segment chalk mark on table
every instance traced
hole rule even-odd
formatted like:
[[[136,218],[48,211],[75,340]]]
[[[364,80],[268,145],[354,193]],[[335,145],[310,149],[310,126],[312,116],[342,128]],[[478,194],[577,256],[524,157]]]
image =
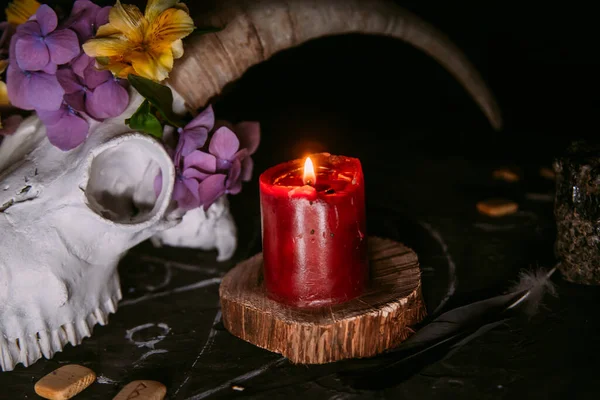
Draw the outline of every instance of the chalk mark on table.
[[[258,376],[269,370],[270,368],[278,366],[284,363],[288,358],[282,357],[275,360],[256,369],[232,379],[227,381],[220,385],[216,387],[200,393],[186,399],[187,400],[198,400],[203,399],[209,396],[227,388],[235,384],[241,383]]]
[[[125,300],[119,303],[119,307],[133,305],[150,300],[167,296],[203,288],[211,285],[220,283],[222,279],[221,277],[215,277],[196,282],[192,284],[179,287],[170,290],[148,294],[139,297],[134,299]]]
[[[212,325],[206,341],[204,345],[201,350],[192,364],[190,369],[186,375],[184,380],[174,393],[174,398],[178,393],[183,388],[190,378],[190,374],[200,359],[203,354],[213,346],[215,338],[218,332],[214,327],[221,321],[222,315],[222,311],[219,309],[216,314]]]

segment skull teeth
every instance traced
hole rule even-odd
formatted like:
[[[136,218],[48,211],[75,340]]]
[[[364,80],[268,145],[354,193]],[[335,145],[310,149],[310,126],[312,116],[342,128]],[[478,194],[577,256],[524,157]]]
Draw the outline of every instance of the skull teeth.
[[[43,357],[49,359],[53,357],[56,352],[60,352],[68,342],[75,346],[81,343],[84,338],[91,336],[93,327],[97,324],[105,325],[108,321],[108,314],[116,312],[116,305],[122,296],[120,290],[114,296],[103,303],[85,318],[69,323],[62,325],[58,329],[51,331],[42,331],[38,332],[34,335],[11,339],[6,338],[0,332],[0,371],[10,371],[14,369],[16,365],[20,363],[27,367]]]

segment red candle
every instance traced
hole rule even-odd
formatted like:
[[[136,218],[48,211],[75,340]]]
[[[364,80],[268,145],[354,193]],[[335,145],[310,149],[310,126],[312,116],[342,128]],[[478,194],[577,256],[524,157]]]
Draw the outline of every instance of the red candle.
[[[360,161],[355,158],[319,153],[304,159],[295,160],[272,167],[260,175],[260,189],[265,287],[270,297],[280,302],[297,307],[314,307],[344,302],[362,294],[368,279],[368,264],[364,194],[364,180]]]

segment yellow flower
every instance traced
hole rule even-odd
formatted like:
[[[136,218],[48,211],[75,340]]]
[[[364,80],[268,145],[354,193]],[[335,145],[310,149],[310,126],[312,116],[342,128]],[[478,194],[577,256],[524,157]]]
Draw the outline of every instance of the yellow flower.
[[[7,19],[7,22],[14,25],[18,25],[22,24],[28,20],[32,15],[34,15],[41,4],[35,0],[14,0],[13,2],[9,3],[5,11]]]
[[[195,28],[186,6],[176,0],[148,0],[144,15],[135,5],[123,5],[117,0],[116,4],[111,10],[109,16],[109,23],[100,27],[95,38],[88,41],[82,46],[87,55],[95,57],[99,68],[109,70],[118,77],[126,78],[128,74],[135,74],[159,82],[167,78],[173,67],[174,59],[180,58],[183,54],[183,46],[182,39],[190,34]]]
[[[10,104],[8,97],[7,88],[6,83],[0,80],[0,106],[5,106]],[[8,60],[0,60],[0,74],[4,73],[9,63]],[[1,128],[1,123],[0,126]]]
[[[0,106],[5,106],[10,104],[8,97],[7,88],[6,83],[0,80]],[[8,65],[8,61],[6,60],[0,60],[0,74],[4,73]],[[3,128],[1,120],[0,121],[0,129],[2,129]]]

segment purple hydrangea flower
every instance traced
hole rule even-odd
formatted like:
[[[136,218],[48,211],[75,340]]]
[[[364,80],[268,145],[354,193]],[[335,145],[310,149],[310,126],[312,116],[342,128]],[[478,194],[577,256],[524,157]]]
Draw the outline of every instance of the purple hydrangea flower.
[[[214,128],[215,122],[213,108],[209,106],[182,129],[179,129],[179,140],[173,156],[176,172],[176,179],[174,188],[173,197],[180,209],[186,211],[202,206],[206,210],[219,198],[224,194],[238,194],[241,190],[241,182],[250,180],[252,172],[253,165],[250,155],[256,151],[260,138],[259,124],[254,122],[244,122],[233,127],[239,134],[240,138],[227,126],[220,127],[213,135],[208,147],[208,152],[199,149],[205,148],[208,133]],[[155,181],[155,191],[158,197],[162,186],[162,176],[158,175]]]
[[[177,203],[179,208],[186,211],[199,207],[203,204],[199,189],[200,182],[209,177],[216,172],[216,158],[212,155],[199,150],[205,143],[209,132],[214,126],[214,110],[209,106],[184,127],[178,129],[179,137],[175,152],[173,157],[176,171],[176,178],[172,197]],[[155,191],[158,195],[162,186],[162,178],[160,174],[155,181]]]
[[[209,132],[213,129],[215,122],[214,111],[211,105],[210,105],[199,114],[189,123],[183,128],[178,128],[179,139],[176,151],[178,157],[184,157],[203,146],[207,140]]]
[[[177,175],[173,193],[173,198],[178,204],[179,208],[185,211],[199,207],[204,204],[204,199],[200,190],[200,186],[204,180],[209,179],[216,170],[216,158],[208,153],[197,150],[184,157],[182,166],[179,170]]]
[[[183,158],[179,158],[175,157],[175,168],[176,174],[172,198],[177,202],[178,206],[181,210],[186,211],[202,206],[205,199],[202,197],[199,188],[201,182],[212,177],[216,170],[216,158],[209,154],[199,150],[195,150]],[[162,175],[160,172],[154,182],[154,189],[157,196],[160,194],[162,186]]]
[[[17,38],[15,46],[15,60],[19,68],[24,71],[43,71],[51,74],[55,73],[58,65],[66,64],[80,54],[81,50],[76,33],[68,29],[58,29],[58,17],[52,8],[42,3],[33,18],[17,28],[15,36]]]
[[[7,88],[10,101],[16,107],[27,110],[46,111],[56,111],[62,106],[64,92],[55,75],[58,62],[69,62],[80,53],[79,43],[74,32],[66,30],[55,30],[58,23],[56,13],[46,5],[42,5],[32,19],[17,27],[16,33],[12,36],[9,51],[10,64],[7,71]]]
[[[69,17],[61,27],[72,29],[78,36],[80,43],[84,43],[88,40],[94,37],[98,28],[99,27],[108,23],[109,13],[112,7],[111,6],[101,7],[94,3],[88,0],[77,0],[74,3]]]
[[[111,6],[101,7],[88,0],[77,0],[74,4],[71,13],[71,15],[65,23],[64,27],[69,28],[75,31],[81,43],[84,43],[95,36],[97,28],[108,23],[109,13],[112,7]],[[71,65],[74,72],[84,79],[84,72],[89,66],[93,59],[84,52],[80,52],[82,53],[72,61]]]
[[[63,68],[57,71],[57,78],[66,93],[64,97],[65,102],[76,110],[81,112],[85,112],[95,119],[99,120],[119,116],[126,108],[129,101],[129,95],[126,89],[113,76],[109,71],[101,71],[96,69],[94,65],[94,60],[90,59],[86,68],[83,69],[75,63],[71,68]],[[79,71],[78,75],[75,71]]]
[[[216,173],[210,179],[206,179],[201,183],[199,188],[205,209],[224,194],[237,195],[241,190],[243,181],[249,181],[252,175],[253,167],[253,162],[250,156],[257,150],[260,139],[260,132],[258,122],[245,122],[234,126],[236,133],[226,126],[219,127],[211,138],[208,151],[216,157]]]
[[[86,139],[89,128],[89,124],[83,116],[64,102],[59,109],[54,111],[38,111],[38,115],[40,119],[46,127],[48,140],[55,146],[64,151],[70,150],[80,145]]]
[[[80,145],[87,138],[89,127],[88,118],[99,120],[119,116],[126,108],[129,101],[129,94],[123,86],[125,81],[115,79],[109,71],[100,71],[95,68],[95,60],[81,51],[80,44],[94,36],[98,27],[107,23],[110,7],[101,8],[88,0],[76,0],[69,18],[59,28],[57,14],[48,5],[42,5],[31,19],[18,27],[11,41],[7,84],[9,96],[12,103],[19,108],[36,110],[41,120],[46,125],[48,137],[51,143],[63,150],[70,150]]]
[[[40,71],[34,72],[21,70],[17,65],[13,63],[11,58],[11,62],[8,67],[7,72],[7,89],[9,98],[12,105],[25,110],[54,111],[61,107],[64,91],[58,81],[56,76]]]

